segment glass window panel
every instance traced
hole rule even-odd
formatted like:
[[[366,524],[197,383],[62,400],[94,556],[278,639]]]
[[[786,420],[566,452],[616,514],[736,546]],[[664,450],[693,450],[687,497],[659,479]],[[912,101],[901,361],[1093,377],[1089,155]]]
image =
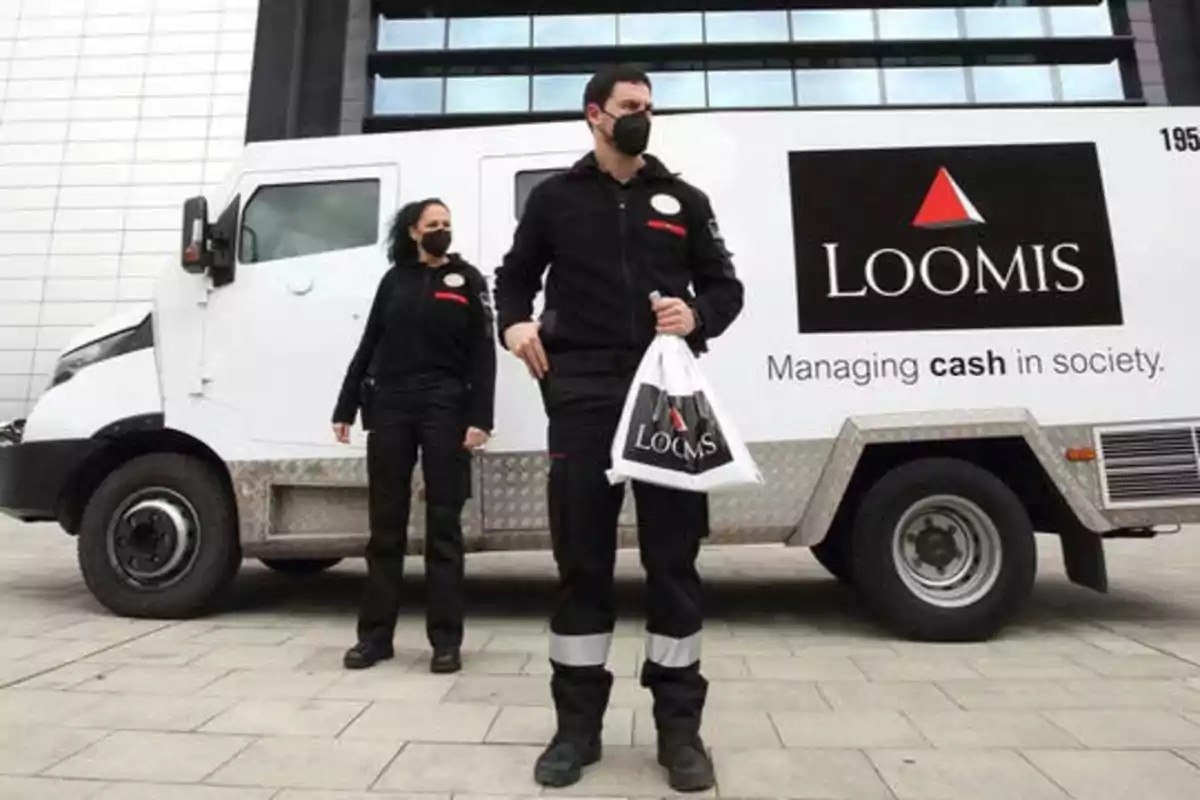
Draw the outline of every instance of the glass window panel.
[[[900,9],[900,10],[879,10],[880,38],[886,40],[923,40],[959,38],[958,18],[956,9]]]
[[[448,77],[446,91],[446,113],[467,113],[520,112],[529,110],[529,76],[511,76]]]
[[[561,173],[567,170],[553,168],[547,169],[523,171],[516,173],[515,178],[514,216],[518,221],[522,216],[530,194],[536,186],[553,176]]]
[[[967,36],[971,38],[1031,38],[1042,37],[1046,35],[1041,8],[1014,8],[973,8],[965,9],[965,23]]]
[[[619,43],[623,45],[656,44],[698,43],[703,41],[703,18],[700,12],[692,13],[665,13],[621,14],[618,25]]]
[[[745,71],[714,71],[708,73],[709,93],[709,106],[715,108],[727,108],[736,107],[749,108],[791,106],[795,104],[792,70],[749,70]]]
[[[1030,102],[1051,102],[1055,99],[1050,66],[990,66],[973,68],[972,75],[975,93],[975,102],[983,103]]]
[[[530,43],[530,26],[531,22],[529,17],[487,17],[451,19],[449,30],[449,48],[454,49],[495,48],[509,48],[528,47]]]
[[[445,31],[446,21],[442,19],[409,19],[389,20],[381,17],[379,21],[377,45],[380,50],[442,50],[445,45]]]
[[[265,186],[254,193],[245,209],[240,236],[240,259],[243,264],[259,263],[372,245],[378,238],[380,186],[376,179],[340,182]]]
[[[374,93],[374,111],[378,114],[437,114],[442,112],[443,90],[443,78],[381,78],[377,76],[375,80]]]
[[[591,75],[585,74],[573,75],[538,75],[533,78],[533,111],[580,110],[582,114],[584,88]]]
[[[533,24],[533,41],[535,47],[594,46],[611,46],[617,43],[617,19],[615,15],[553,15],[535,17]]]
[[[801,105],[876,105],[883,102],[878,69],[852,69],[815,69],[797,70],[796,75],[797,102]]]
[[[736,11],[734,12],[707,12],[705,16],[705,37],[708,42],[722,43],[731,42],[785,42],[789,40],[789,25],[786,11]]]
[[[653,92],[653,106],[658,109],[703,108],[706,104],[706,93],[705,74],[701,72],[665,72],[649,73]]]
[[[1058,37],[1085,36],[1105,36],[1114,34],[1111,13],[1107,1],[1095,6],[1055,7],[1050,8],[1050,23],[1052,35]]]
[[[1084,64],[1074,65],[1063,65],[1059,67],[1063,99],[1069,101],[1119,100],[1125,97],[1121,73],[1118,64],[1115,60],[1109,64],[1101,65]]]
[[[965,70],[959,67],[916,67],[887,69],[884,73],[887,99],[888,104],[958,103],[966,102],[967,96],[966,89]]]
[[[852,41],[871,40],[875,38],[872,12],[868,10],[801,10],[792,12],[792,35],[794,41]]]

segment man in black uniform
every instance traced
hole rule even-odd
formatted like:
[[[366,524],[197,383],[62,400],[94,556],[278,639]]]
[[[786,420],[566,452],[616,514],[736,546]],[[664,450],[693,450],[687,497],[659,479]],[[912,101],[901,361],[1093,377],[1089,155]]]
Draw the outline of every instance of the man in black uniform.
[[[628,391],[643,353],[658,332],[684,336],[697,354],[705,349],[705,340],[720,335],[741,311],[744,293],[717,227],[708,198],[644,152],[650,130],[651,84],[642,71],[621,65],[597,72],[585,89],[584,108],[596,148],[565,173],[547,179],[531,192],[511,248],[496,273],[495,292],[499,327],[506,348],[523,360],[540,385],[549,423],[549,520],[561,585],[551,625],[552,693],[557,711],[558,731],[536,764],[535,777],[544,786],[566,786],[578,780],[583,767],[600,759],[600,733],[613,679],[605,665],[615,620],[613,585],[617,522],[624,488],[607,484],[610,448]],[[708,684],[700,672],[701,584],[694,562],[708,526],[706,496],[634,482],[641,559],[648,578],[646,658],[641,671],[642,684],[653,692],[659,759],[676,791],[702,791],[714,785],[713,767],[699,734]],[[544,314],[532,321],[532,306],[548,264]]]

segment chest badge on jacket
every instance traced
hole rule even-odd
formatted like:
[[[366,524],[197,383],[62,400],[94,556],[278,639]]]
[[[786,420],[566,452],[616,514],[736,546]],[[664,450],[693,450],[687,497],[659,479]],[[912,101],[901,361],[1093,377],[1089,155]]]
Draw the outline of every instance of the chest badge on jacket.
[[[465,278],[460,273],[449,273],[443,279],[443,283],[447,286],[453,288],[459,288],[465,285]]]
[[[650,201],[652,207],[661,214],[671,216],[678,214],[681,210],[681,204],[678,199],[669,194],[661,193],[654,195]]]

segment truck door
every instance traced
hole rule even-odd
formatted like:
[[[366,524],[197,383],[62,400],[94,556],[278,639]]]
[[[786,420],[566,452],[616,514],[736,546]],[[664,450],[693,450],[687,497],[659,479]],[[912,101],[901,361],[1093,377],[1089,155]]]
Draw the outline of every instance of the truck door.
[[[514,231],[529,193],[541,180],[567,169],[585,153],[579,151],[484,157],[481,162],[480,188],[481,230],[479,239],[481,250],[480,264],[494,289],[494,284],[487,270],[500,263],[511,246]],[[497,381],[496,420],[503,420],[489,449],[501,451],[539,451],[545,448],[545,417],[540,413],[529,413],[529,409],[541,409],[541,399],[535,383],[517,359],[505,356],[499,359]],[[535,302],[535,319],[541,308],[541,295]]]
[[[213,432],[237,458],[315,456],[335,445],[330,429],[330,417],[345,369],[357,343],[379,280],[386,268],[385,238],[398,193],[398,168],[394,163],[350,168],[245,173],[237,190],[241,200],[236,247],[236,270],[232,281],[211,290],[205,315],[201,378],[203,399],[209,404],[208,420],[222,429]]]

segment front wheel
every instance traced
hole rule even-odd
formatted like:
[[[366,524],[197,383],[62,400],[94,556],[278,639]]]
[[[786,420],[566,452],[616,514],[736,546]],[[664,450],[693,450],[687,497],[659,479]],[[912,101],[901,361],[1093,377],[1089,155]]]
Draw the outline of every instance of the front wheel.
[[[902,464],[884,475],[864,496],[856,517],[851,546],[855,583],[871,608],[890,627],[905,637],[934,641],[970,641],[988,639],[1006,624],[1031,594],[1036,571],[1036,547],[1031,521],[1020,499],[998,477],[972,463],[950,458],[926,458]]]
[[[163,453],[140,456],[118,468],[101,483],[86,505],[78,538],[78,560],[86,585],[101,604],[118,615],[143,618],[176,619],[202,615],[222,596],[237,572],[241,559],[235,513],[231,499],[214,470],[196,459],[176,454]]]

